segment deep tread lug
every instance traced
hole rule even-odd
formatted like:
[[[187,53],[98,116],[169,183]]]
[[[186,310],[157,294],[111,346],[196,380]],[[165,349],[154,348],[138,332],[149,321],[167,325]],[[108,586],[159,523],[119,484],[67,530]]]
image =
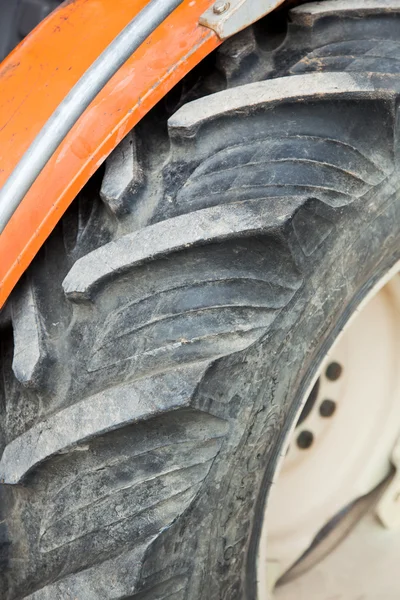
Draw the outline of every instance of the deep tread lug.
[[[45,335],[41,323],[41,319],[33,286],[27,280],[14,296],[12,306],[12,315],[14,334],[14,355],[12,367],[14,374],[20,383],[26,386],[30,386],[34,385],[41,373],[43,363],[46,359],[46,354],[44,346],[44,341]]]
[[[142,185],[144,180],[144,176],[143,171],[139,163],[138,158],[136,137],[133,133],[129,133],[108,158],[106,162],[106,168],[100,192],[101,197],[112,213],[119,217],[129,212],[132,208],[132,198]]]
[[[399,224],[398,129],[398,83],[400,6],[393,0],[327,1],[294,9],[288,31],[276,36],[274,48],[260,42],[260,28],[251,28],[224,44],[210,62],[215,69],[165,101],[175,106],[206,93],[206,79],[220,89],[223,72],[227,90],[185,104],[168,120],[161,104],[124,140],[108,160],[103,181],[84,191],[88,198],[63,220],[65,256],[52,271],[38,261],[30,268],[42,276],[59,271],[47,293],[35,304],[35,288],[14,293],[12,318],[15,335],[14,373],[3,379],[6,399],[0,407],[3,424],[14,420],[20,406],[29,407],[5,440],[0,469],[4,530],[0,530],[0,583],[7,591],[4,600],[187,600],[255,598],[253,571],[245,581],[243,574],[251,561],[253,523],[270,484],[271,462],[279,453],[278,440],[299,385],[305,385],[323,340],[333,333],[336,319],[369,281],[372,257],[393,260]],[[43,365],[53,365],[51,385],[43,379]],[[146,124],[155,125],[146,140]]]

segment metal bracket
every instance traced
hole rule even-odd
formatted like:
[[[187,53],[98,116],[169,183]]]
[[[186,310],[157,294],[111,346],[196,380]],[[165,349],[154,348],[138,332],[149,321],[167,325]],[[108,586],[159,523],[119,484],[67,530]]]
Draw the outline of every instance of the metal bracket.
[[[219,38],[223,40],[240,31],[258,20],[278,7],[285,0],[218,0],[210,8],[206,10],[200,18],[200,24],[215,31]]]

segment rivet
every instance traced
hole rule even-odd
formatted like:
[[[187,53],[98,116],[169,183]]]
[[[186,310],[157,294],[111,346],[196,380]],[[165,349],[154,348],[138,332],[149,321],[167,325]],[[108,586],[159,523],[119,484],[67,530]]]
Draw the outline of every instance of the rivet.
[[[230,3],[222,0],[219,0],[214,4],[213,9],[214,14],[219,15],[223,14],[225,12],[229,9],[230,5]]]

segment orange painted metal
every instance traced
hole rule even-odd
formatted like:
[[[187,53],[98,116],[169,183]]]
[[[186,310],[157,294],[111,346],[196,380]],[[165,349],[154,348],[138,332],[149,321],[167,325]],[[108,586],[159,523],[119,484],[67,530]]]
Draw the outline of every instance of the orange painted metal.
[[[91,104],[47,164],[0,236],[0,307],[4,303],[14,286],[67,208],[90,177],[127,133],[176,83],[208,54],[219,45],[220,41],[214,33],[198,24],[199,16],[212,4],[212,0],[185,0],[126,62]],[[5,181],[44,124],[68,92],[102,51],[145,5],[148,0],[69,0],[42,22],[6,59],[0,67],[0,186]]]

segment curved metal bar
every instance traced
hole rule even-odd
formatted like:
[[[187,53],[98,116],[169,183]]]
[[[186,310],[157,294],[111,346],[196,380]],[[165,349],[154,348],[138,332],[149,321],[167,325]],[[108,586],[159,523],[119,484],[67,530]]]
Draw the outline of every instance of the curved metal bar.
[[[64,138],[96,96],[110,79],[132,54],[167,17],[181,4],[183,0],[150,0],[147,6],[130,22],[93,63],[60,104],[49,119],[23,156],[0,191],[0,233],[2,232],[28,191]]]

